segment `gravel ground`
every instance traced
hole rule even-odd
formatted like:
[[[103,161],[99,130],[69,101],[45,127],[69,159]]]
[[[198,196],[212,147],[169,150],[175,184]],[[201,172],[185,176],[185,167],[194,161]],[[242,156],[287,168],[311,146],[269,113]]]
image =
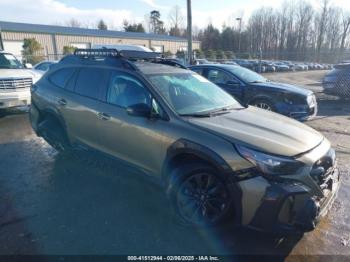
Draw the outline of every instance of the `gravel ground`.
[[[66,158],[59,155],[41,139],[33,134],[26,113],[20,110],[12,110],[0,116],[0,254],[191,254],[278,254],[290,261],[295,260],[306,261],[302,255],[322,255],[327,254],[348,255],[340,259],[350,258],[350,172],[350,102],[323,95],[319,82],[326,71],[307,72],[264,74],[271,80],[296,84],[309,88],[317,94],[319,106],[319,112],[316,118],[305,123],[324,133],[337,150],[342,177],[342,184],[338,198],[326,218],[321,222],[316,230],[301,236],[290,236],[282,239],[246,230],[227,227],[205,231],[191,229],[177,223],[170,208],[159,187],[148,179],[125,167],[102,160],[87,158],[83,160]]]

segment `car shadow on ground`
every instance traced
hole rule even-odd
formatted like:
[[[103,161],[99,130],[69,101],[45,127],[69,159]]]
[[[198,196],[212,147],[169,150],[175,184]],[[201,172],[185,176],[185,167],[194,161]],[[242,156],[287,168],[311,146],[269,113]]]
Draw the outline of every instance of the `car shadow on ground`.
[[[21,217],[26,217],[23,234],[30,235],[35,245],[34,253],[47,254],[144,254],[152,255],[163,254],[177,254],[275,255],[281,261],[288,255],[299,240],[300,236],[280,238],[257,232],[228,225],[213,229],[194,229],[178,222],[161,188],[149,178],[125,166],[103,158],[59,155],[41,140],[36,140],[11,143],[0,145],[0,166],[0,170],[7,170],[0,176],[0,182],[12,197],[12,209]],[[9,252],[0,248],[0,253]]]
[[[30,107],[24,106],[22,107],[13,108],[5,109],[0,109],[0,119],[5,117],[7,116],[19,114],[23,114],[28,112],[29,108]]]

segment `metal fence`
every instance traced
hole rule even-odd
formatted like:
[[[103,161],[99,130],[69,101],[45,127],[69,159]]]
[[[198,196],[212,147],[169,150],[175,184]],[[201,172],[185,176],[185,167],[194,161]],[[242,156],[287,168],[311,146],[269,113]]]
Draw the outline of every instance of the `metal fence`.
[[[340,97],[344,97],[349,98],[350,96],[350,66],[347,66],[341,69],[336,69],[330,78],[331,78],[331,82],[329,83],[325,83],[324,86],[329,88],[325,88],[326,92],[328,92],[336,95]]]

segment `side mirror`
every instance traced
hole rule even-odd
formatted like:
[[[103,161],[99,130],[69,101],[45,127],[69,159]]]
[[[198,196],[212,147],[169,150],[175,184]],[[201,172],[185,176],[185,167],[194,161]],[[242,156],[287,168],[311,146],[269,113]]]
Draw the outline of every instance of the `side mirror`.
[[[135,104],[130,106],[126,108],[127,113],[132,116],[144,117],[148,118],[151,117],[151,111],[152,111],[150,106],[144,103],[138,103],[140,104]]]
[[[24,67],[28,69],[32,69],[33,67],[31,63],[26,63],[25,62]]]

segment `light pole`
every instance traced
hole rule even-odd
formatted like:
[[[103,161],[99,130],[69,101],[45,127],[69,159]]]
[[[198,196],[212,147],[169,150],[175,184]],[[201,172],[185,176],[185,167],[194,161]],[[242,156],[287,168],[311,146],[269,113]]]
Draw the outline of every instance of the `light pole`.
[[[241,17],[235,19],[238,21],[239,21],[239,33],[238,48],[238,53],[240,53],[241,49],[241,33],[242,19]]]
[[[1,33],[1,26],[0,29],[0,51],[3,51],[4,50],[2,38]]]
[[[187,0],[187,33],[188,45],[187,49],[188,55],[188,63],[191,65],[193,61],[192,52],[192,17],[191,4],[191,0]]]

